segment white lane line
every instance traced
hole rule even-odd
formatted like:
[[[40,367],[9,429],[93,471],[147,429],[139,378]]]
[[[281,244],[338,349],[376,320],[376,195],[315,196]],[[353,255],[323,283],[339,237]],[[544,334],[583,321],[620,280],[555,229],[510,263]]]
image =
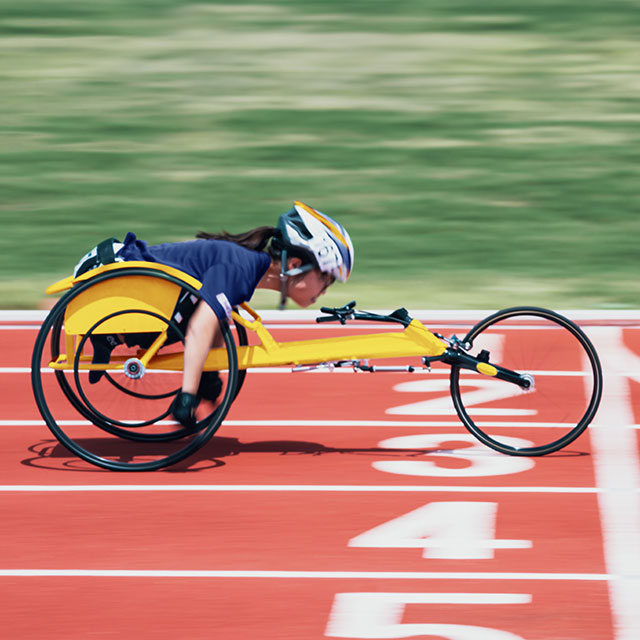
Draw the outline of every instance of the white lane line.
[[[460,426],[460,421],[402,421],[348,420],[228,420],[223,423],[224,426],[269,427],[277,426],[290,427],[310,426],[315,427],[399,427],[403,428],[444,427]],[[21,427],[34,426],[46,426],[43,420],[6,420],[0,420],[0,427],[17,426]],[[67,426],[92,426],[88,420],[58,420],[57,424],[62,427]],[[159,421],[156,425],[165,426],[177,426],[174,421]],[[538,423],[545,426],[566,426],[558,423]]]
[[[601,322],[605,324],[613,322],[640,322],[640,310],[636,309],[588,310],[582,309],[561,309],[557,312],[577,322],[582,321]],[[425,321],[460,322],[476,322],[499,310],[497,309],[456,310],[452,309],[410,309],[411,316]],[[317,309],[307,310],[284,310],[256,309],[264,322],[294,322],[315,323],[315,318],[323,314]],[[50,310],[0,310],[0,322],[14,322],[18,323],[29,322],[42,323],[48,314]],[[369,309],[371,313],[382,315],[390,314],[395,309]]]
[[[335,369],[322,369],[302,371],[293,371],[290,366],[272,367],[250,368],[246,370],[248,374],[289,374],[293,373],[300,374],[356,374],[360,375],[363,373],[348,367]],[[535,376],[574,377],[584,377],[590,374],[581,371],[559,370],[541,370],[528,372]],[[412,372],[396,372],[378,371],[380,375],[392,373],[404,375],[449,376],[450,368],[441,368],[430,370],[417,368]],[[0,367],[0,374],[31,374],[31,367]],[[149,370],[149,374],[177,374],[180,372],[168,370]],[[40,370],[42,374],[54,373],[54,370],[48,367],[44,367]],[[630,375],[640,376],[640,369],[636,372],[630,372]]]
[[[230,427],[328,427],[348,428],[365,427],[377,428],[381,427],[410,428],[462,427],[460,420],[444,421],[392,421],[370,420],[230,420],[224,421],[223,426]],[[567,428],[574,425],[566,423],[542,422],[520,422],[510,421],[494,422],[486,421],[481,424],[487,427],[523,428]],[[0,427],[37,427],[46,426],[43,420],[5,420],[0,420]],[[75,426],[91,426],[91,422],[84,420],[58,420],[57,424],[62,427]],[[158,421],[157,426],[177,426],[174,421]],[[588,429],[606,429],[606,424],[591,425]],[[630,424],[623,427],[630,430],[640,428],[639,424]]]
[[[290,374],[293,372],[291,366],[284,365],[281,367],[271,367],[251,368],[247,369],[247,373],[252,374]],[[352,368],[340,368],[333,370],[324,368],[319,370],[296,371],[297,374],[303,373],[308,374],[345,374],[362,373],[354,371]],[[31,373],[31,367],[0,367],[0,374],[17,374],[15,373],[27,374]],[[428,371],[429,370],[416,369],[412,375],[419,374],[444,375],[449,375],[449,370],[445,369]],[[154,375],[161,374],[171,374],[176,375],[182,372],[170,370],[151,369],[147,372]],[[42,367],[39,371],[43,374],[48,374],[55,373],[53,369],[49,367]],[[559,371],[557,375],[575,375],[570,372],[563,373]],[[65,373],[72,375],[73,371],[68,369]],[[404,374],[406,372],[399,372]]]
[[[194,485],[116,485],[107,484],[103,485],[0,485],[0,492],[174,492],[178,491],[185,492],[365,492],[394,493],[403,492],[436,493],[512,493],[517,494],[528,493],[563,494],[597,494],[608,490],[595,487],[511,486],[485,486],[431,485]],[[640,494],[640,487],[628,490]]]
[[[41,325],[0,325],[0,331],[13,331],[30,330],[39,331]]]
[[[638,640],[640,636],[640,528],[640,497],[635,489],[640,486],[640,461],[638,453],[638,440],[634,432],[626,428],[634,419],[629,378],[630,372],[640,364],[640,358],[624,346],[622,329],[598,327],[588,331],[602,360],[605,382],[602,403],[594,423],[604,428],[590,429],[597,486],[605,490],[597,495],[601,518],[605,558],[607,571],[617,577],[608,584],[616,640]]]
[[[290,375],[295,372],[297,378],[301,375],[316,375],[320,374],[325,375],[329,374],[334,375],[356,374],[360,375],[363,373],[354,370],[353,368],[339,368],[335,369],[323,368],[300,371],[293,371],[290,366],[284,366],[280,367],[273,367],[251,368],[247,369],[247,374],[286,374]],[[424,369],[417,369],[412,372],[392,372],[397,374],[414,376],[418,375],[445,376],[449,376],[449,369],[435,369],[431,371]],[[25,367],[4,367],[0,369],[0,374],[31,374],[31,368]],[[171,374],[175,375],[179,372],[168,370],[149,370],[149,373],[154,375],[163,374]],[[55,373],[53,369],[44,366],[40,371],[42,375]],[[559,372],[558,375],[575,375],[570,372]],[[67,375],[73,375],[73,371],[67,370]],[[390,372],[378,372],[387,375]]]
[[[365,331],[376,330],[376,332],[389,332],[402,330],[399,324],[373,323],[356,323],[341,325],[339,323],[333,324],[326,324],[320,325],[314,321],[306,323],[273,323],[265,322],[264,327],[270,331],[287,330],[343,331],[347,330],[356,331]],[[435,330],[458,329],[462,328],[468,330],[473,325],[469,322],[459,321],[453,321],[444,324],[428,323],[428,328]],[[0,324],[0,331],[7,330],[11,331],[28,330],[39,331],[42,325],[38,324]],[[523,325],[518,327],[500,327],[500,329],[534,329],[545,328],[535,325],[528,327]]]
[[[0,569],[0,577],[108,577],[149,578],[260,578],[283,579],[371,579],[428,580],[551,580],[574,581],[606,581],[616,578],[608,574],[570,573],[518,573],[462,572],[350,571],[310,571],[214,570],[91,570],[71,569],[67,570],[27,569]]]

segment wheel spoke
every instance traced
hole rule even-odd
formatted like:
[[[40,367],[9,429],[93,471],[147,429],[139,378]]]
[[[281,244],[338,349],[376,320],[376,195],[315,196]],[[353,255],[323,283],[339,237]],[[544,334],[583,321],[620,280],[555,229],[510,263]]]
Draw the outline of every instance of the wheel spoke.
[[[220,394],[214,403],[203,401],[198,409],[199,431],[190,435],[170,417],[171,402],[181,385],[182,371],[162,371],[153,367],[153,358],[142,368],[139,357],[149,345],[137,346],[132,339],[115,347],[108,357],[121,365],[110,369],[91,383],[86,365],[93,360],[92,338],[106,334],[106,323],[116,316],[120,326],[136,326],[134,320],[142,314],[153,315],[173,332],[174,339],[161,350],[183,350],[183,333],[175,323],[157,313],[134,308],[120,310],[97,319],[84,335],[74,337],[76,353],[67,355],[74,370],[57,370],[54,375],[46,375],[50,363],[66,352],[68,342],[65,335],[65,313],[69,304],[81,306],[83,292],[113,278],[125,278],[131,275],[149,278],[147,286],[153,287],[154,278],[171,282],[177,296],[185,284],[173,276],[147,269],[133,268],[120,271],[102,274],[70,290],[54,307],[43,324],[35,344],[32,362],[32,382],[37,405],[50,430],[67,449],[87,462],[110,469],[125,470],[153,470],[173,464],[194,453],[206,443],[221,424],[236,394],[238,374],[235,343],[227,323],[221,323],[223,344],[227,357],[225,371],[220,373]],[[126,371],[121,364],[130,361]],[[198,297],[197,291],[193,289],[189,292]]]
[[[588,425],[597,410],[602,386],[600,365],[594,348],[579,327],[556,313],[539,308],[517,308],[497,313],[474,327],[464,339],[472,344],[470,353],[475,356],[483,350],[489,352],[490,362],[525,375],[533,384],[527,391],[514,384],[454,366],[451,373],[451,392],[455,407],[465,426],[484,443],[501,452],[516,455],[541,455],[559,450],[577,438]],[[512,437],[522,438],[530,444],[514,446],[508,441]]]

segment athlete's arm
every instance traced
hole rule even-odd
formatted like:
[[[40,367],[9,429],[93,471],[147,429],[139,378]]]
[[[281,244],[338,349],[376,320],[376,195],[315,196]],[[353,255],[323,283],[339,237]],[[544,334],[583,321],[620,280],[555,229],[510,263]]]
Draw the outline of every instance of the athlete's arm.
[[[197,393],[202,372],[209,350],[214,343],[214,338],[218,335],[220,326],[218,318],[210,306],[205,302],[201,300],[198,304],[195,311],[189,321],[185,338],[184,365],[182,388],[182,392],[193,394]]]

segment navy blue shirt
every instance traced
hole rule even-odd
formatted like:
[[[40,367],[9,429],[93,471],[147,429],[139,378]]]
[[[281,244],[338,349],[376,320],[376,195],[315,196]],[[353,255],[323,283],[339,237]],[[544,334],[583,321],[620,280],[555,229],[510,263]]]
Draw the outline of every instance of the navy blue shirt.
[[[202,287],[199,292],[204,300],[213,310],[219,319],[223,319],[231,314],[231,308],[249,300],[272,262],[265,252],[251,250],[229,241],[199,239],[188,241],[148,246],[145,241],[140,240],[132,233],[128,233],[124,241],[124,246],[117,255],[127,261],[139,260],[159,263],[184,271],[202,283]]]

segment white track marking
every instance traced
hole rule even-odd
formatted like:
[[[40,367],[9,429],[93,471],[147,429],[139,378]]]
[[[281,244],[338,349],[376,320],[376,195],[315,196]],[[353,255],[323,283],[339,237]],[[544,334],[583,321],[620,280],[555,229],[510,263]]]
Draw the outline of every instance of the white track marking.
[[[21,324],[19,325],[0,325],[0,331],[13,331],[30,330],[37,331],[40,329],[40,325],[29,325]]]
[[[483,445],[470,433],[441,433],[435,433],[400,436],[386,439],[378,443],[378,447],[405,450],[425,449],[436,455],[424,456],[422,460],[413,459],[380,460],[372,462],[372,467],[379,471],[394,474],[413,476],[451,478],[489,477],[526,472],[535,466],[535,460],[530,457],[520,456],[506,456],[489,449]],[[463,467],[452,467],[440,466],[435,461],[442,457],[463,460],[470,464]],[[529,447],[532,443],[526,439],[510,437],[501,438],[505,444],[514,447]],[[466,442],[472,445],[462,448],[446,447],[447,442]]]
[[[436,593],[432,592],[426,593],[398,593],[375,592],[366,594],[358,593],[353,593],[339,594],[345,596],[358,596],[367,595],[374,601],[378,595],[381,599],[396,598],[403,602],[417,604],[527,604],[531,602],[531,595],[527,594],[497,593]]]
[[[597,321],[605,324],[613,322],[640,323],[640,310],[558,310],[559,313],[578,322],[583,321]],[[477,322],[498,310],[422,310],[410,309],[411,316],[426,321],[464,323]],[[321,314],[319,310],[288,310],[284,311],[266,310],[257,310],[264,322],[294,322],[315,323],[315,319]],[[0,322],[42,322],[49,312],[45,310],[0,310]],[[368,310],[378,314],[389,314],[393,309]]]
[[[506,493],[519,494],[523,493],[568,494],[595,494],[606,492],[606,489],[591,487],[516,486],[408,485],[198,485],[194,484],[172,485],[112,485],[0,485],[0,492],[175,492],[310,492],[369,492],[394,493],[398,492],[437,493]],[[640,486],[630,491],[640,494]]]
[[[607,429],[590,429],[597,485],[604,490],[598,497],[602,526],[605,557],[607,571],[615,577],[609,584],[609,590],[615,635],[615,640],[637,640],[640,636],[640,528],[640,497],[637,492],[640,482],[640,465],[637,435],[627,426],[634,422],[629,381],[629,372],[640,365],[640,357],[629,351],[623,342],[623,331],[618,328],[596,327],[589,332],[602,361],[605,382],[602,403],[594,423]]]
[[[528,372],[535,376],[576,377],[584,377],[591,374],[580,371],[560,370],[545,370],[535,371]],[[448,379],[449,373],[449,368],[440,368],[429,371],[426,369],[417,369],[412,372],[392,372],[402,376],[409,375],[414,376],[419,375],[423,375],[431,377],[446,376]],[[363,375],[363,372],[357,371],[351,368],[340,368],[332,370],[328,369],[323,369],[304,371],[295,371],[297,377],[303,374],[352,374]],[[291,367],[283,366],[281,367],[271,367],[251,368],[247,369],[247,373],[252,374],[292,374]],[[0,374],[14,374],[18,373],[27,374],[31,373],[31,367],[0,367]],[[168,370],[149,370],[150,373],[157,374],[171,374],[175,375],[180,372]],[[55,373],[53,369],[46,367],[42,367],[40,373],[45,374]],[[637,371],[630,374],[640,377],[640,368]],[[377,372],[382,375],[388,375],[390,372],[381,371]]]
[[[640,636],[640,609],[637,605],[640,593],[640,464],[638,459],[637,442],[629,399],[629,377],[640,377],[640,358],[631,355],[621,342],[621,329],[593,327],[589,330],[603,361],[605,372],[605,392],[600,412],[593,426],[589,430],[592,439],[598,488],[578,487],[441,487],[437,486],[401,487],[396,486],[372,487],[285,487],[244,486],[205,488],[201,485],[164,487],[102,486],[43,488],[36,485],[22,485],[0,487],[5,491],[82,490],[92,491],[167,490],[186,491],[201,490],[226,491],[248,490],[323,491],[449,491],[479,492],[499,491],[508,492],[597,493],[601,512],[607,572],[603,574],[503,573],[353,572],[182,571],[158,571],[0,570],[0,576],[47,576],[70,577],[95,576],[152,577],[356,578],[519,580],[575,580],[608,581],[617,640],[637,640]],[[7,368],[7,373],[29,373],[29,368]],[[282,421],[262,421],[260,426],[285,425]],[[290,421],[292,426],[302,426],[316,421]],[[615,311],[610,320],[625,319],[625,315]],[[424,426],[417,423],[401,423],[402,428]],[[363,421],[359,426],[387,426]],[[584,317],[574,312],[565,312],[570,318]],[[343,421],[336,421],[336,426],[355,426]],[[447,317],[462,318],[462,314],[449,312]],[[626,319],[637,323],[638,312]],[[15,421],[1,421],[8,426],[17,425]],[[475,312],[477,319],[486,313]],[[593,314],[599,319],[607,314]],[[37,330],[36,326],[22,328]],[[42,421],[32,421],[40,426]]]
[[[396,406],[386,409],[385,413],[392,415],[406,415],[427,416],[456,415],[450,390],[450,383],[447,378],[423,379],[397,384],[393,387],[394,391],[404,393],[420,393],[424,399],[424,394],[430,394],[429,398],[406,404]],[[497,384],[492,380],[478,376],[471,379],[465,379],[460,381],[463,403],[467,409],[472,408],[469,412],[475,416],[481,415],[500,416],[512,416],[535,415],[538,411],[526,410],[515,408],[496,408],[486,407],[478,408],[478,405],[520,396],[522,392],[516,385]]]
[[[222,426],[229,427],[333,427],[349,429],[358,427],[369,428],[381,428],[390,427],[403,429],[418,428],[463,427],[459,420],[441,421],[388,421],[366,420],[225,420]],[[487,427],[502,427],[511,428],[515,427],[532,428],[566,428],[574,425],[570,423],[501,421],[502,422],[482,421],[481,425]],[[0,420],[0,427],[46,427],[44,420],[6,420]],[[57,424],[62,427],[75,426],[92,426],[91,422],[84,420],[58,420]],[[156,425],[165,426],[177,426],[174,421],[159,421]],[[640,425],[636,424],[625,427],[631,429],[639,429]],[[595,425],[589,428],[605,428],[605,425]]]
[[[385,521],[351,538],[348,543],[349,547],[405,549],[421,549],[423,558],[454,559],[460,560],[479,559],[494,559],[496,549],[528,549],[532,547],[531,539],[497,539],[496,532],[498,502],[474,501],[457,501],[431,501],[417,508]]]
[[[403,638],[422,636],[431,636],[449,640],[524,640],[522,636],[498,629],[471,625],[449,624],[428,622],[416,623],[403,622],[406,605],[415,604],[501,605],[518,604],[529,604],[532,599],[531,594],[497,593],[422,593],[378,592],[364,592],[336,593],[324,635],[331,637],[362,639]]]
[[[237,570],[119,570],[43,569],[0,569],[0,577],[97,577],[162,578],[243,578],[302,579],[377,579],[420,580],[546,580],[569,581],[606,581],[616,578],[607,574],[575,573],[513,573],[491,572],[452,572],[362,571],[285,571]]]
[[[314,321],[302,324],[290,324],[282,323],[274,324],[264,323],[264,327],[270,331],[276,332],[280,330],[294,330],[351,331],[355,333],[374,331],[378,333],[387,332],[397,332],[402,330],[400,324],[381,323],[367,324],[354,321],[348,324],[342,325],[338,323],[318,325]],[[462,335],[472,327],[473,321],[453,320],[444,324],[437,322],[430,322],[415,315],[430,331],[454,331]],[[489,331],[528,331],[535,330],[550,331],[556,328],[552,326],[530,324],[532,325],[519,325],[507,326],[500,325],[499,329],[489,329]],[[41,328],[41,324],[18,324],[12,325],[0,324],[0,331],[20,331],[24,330],[37,331]],[[640,325],[640,320],[621,321],[621,326],[636,328]],[[588,321],[588,325],[603,326],[618,325],[606,320],[601,321]]]

